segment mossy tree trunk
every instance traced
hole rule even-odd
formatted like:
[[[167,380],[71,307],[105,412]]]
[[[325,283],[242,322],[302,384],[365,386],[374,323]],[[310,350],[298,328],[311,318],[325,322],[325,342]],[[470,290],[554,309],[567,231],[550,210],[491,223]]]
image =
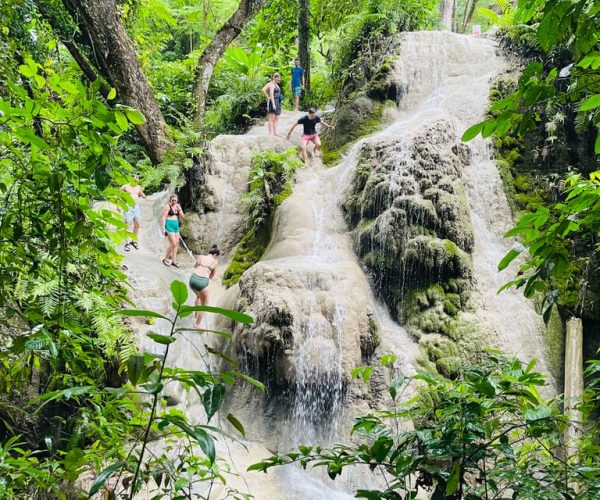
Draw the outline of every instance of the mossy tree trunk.
[[[167,136],[164,118],[147,79],[142,69],[131,41],[121,22],[115,0],[62,0],[65,7],[77,25],[81,34],[80,39],[89,49],[91,62],[95,65],[106,80],[117,90],[118,96],[124,104],[138,109],[145,116],[146,122],[137,126],[138,133],[153,163],[159,163],[170,146]]]
[[[223,55],[230,43],[239,35],[243,28],[266,3],[268,0],[240,0],[238,8],[221,28],[210,42],[201,55],[198,61],[193,92],[196,105],[195,120],[198,125],[200,125],[206,108],[206,102],[210,81],[215,67],[217,63]]]
[[[298,56],[300,60],[300,64],[304,70],[305,82],[305,86],[306,90],[310,90],[310,52],[309,48],[310,34],[309,29],[310,7],[310,0],[299,0],[298,23]]]

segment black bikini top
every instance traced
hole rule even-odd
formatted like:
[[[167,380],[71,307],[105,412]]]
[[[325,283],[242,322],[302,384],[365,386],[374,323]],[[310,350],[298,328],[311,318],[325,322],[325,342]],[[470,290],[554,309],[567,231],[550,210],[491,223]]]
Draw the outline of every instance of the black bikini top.
[[[169,205],[169,209],[168,216],[178,216],[179,214],[179,210],[176,211],[178,212],[175,212],[170,204]]]

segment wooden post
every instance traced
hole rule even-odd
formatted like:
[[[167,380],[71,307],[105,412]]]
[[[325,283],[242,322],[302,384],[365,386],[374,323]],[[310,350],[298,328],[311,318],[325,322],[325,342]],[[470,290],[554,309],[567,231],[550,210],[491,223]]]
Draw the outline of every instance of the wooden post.
[[[565,451],[566,459],[574,462],[578,461],[576,441],[581,437],[582,431],[581,423],[582,419],[581,411],[574,408],[580,403],[584,388],[583,375],[583,331],[581,319],[573,317],[567,321],[566,329],[565,358],[564,391],[565,405],[564,410],[565,414],[570,418],[571,422],[565,432]]]

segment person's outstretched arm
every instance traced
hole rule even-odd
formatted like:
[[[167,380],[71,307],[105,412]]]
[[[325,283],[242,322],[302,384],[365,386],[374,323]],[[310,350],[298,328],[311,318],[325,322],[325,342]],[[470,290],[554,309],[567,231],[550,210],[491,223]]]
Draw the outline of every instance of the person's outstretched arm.
[[[320,123],[328,128],[333,128],[331,129],[335,128],[334,126],[329,124],[322,119],[321,118]]]
[[[288,139],[289,139],[291,134],[295,128],[298,124],[299,123],[295,123],[289,131],[286,137]]]

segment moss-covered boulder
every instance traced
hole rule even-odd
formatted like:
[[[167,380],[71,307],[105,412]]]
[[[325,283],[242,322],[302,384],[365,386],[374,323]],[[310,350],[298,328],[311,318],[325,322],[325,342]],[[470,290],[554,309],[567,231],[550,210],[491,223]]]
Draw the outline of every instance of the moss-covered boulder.
[[[450,122],[441,120],[417,131],[414,136],[365,143],[360,150],[354,175],[341,206],[352,230],[356,252],[369,271],[377,292],[388,305],[393,318],[402,322],[413,335],[420,339],[432,335],[441,336],[462,352],[477,352],[479,334],[473,324],[463,319],[461,312],[467,309],[472,277],[472,252],[474,244],[474,236],[462,179],[463,166],[470,160],[468,149],[456,143],[456,132]],[[456,356],[452,355],[446,361],[430,360],[442,373],[451,373]]]

